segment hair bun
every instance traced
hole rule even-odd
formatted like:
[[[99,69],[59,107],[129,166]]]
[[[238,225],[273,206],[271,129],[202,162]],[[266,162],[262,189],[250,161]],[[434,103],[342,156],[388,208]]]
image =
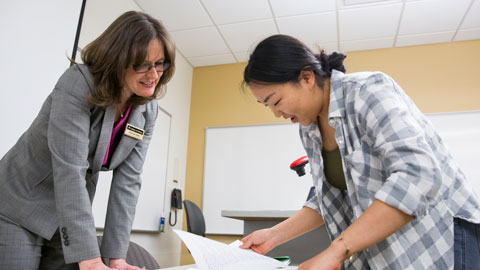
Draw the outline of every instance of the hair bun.
[[[340,71],[344,73],[346,70],[345,66],[344,66],[343,62],[346,57],[346,55],[342,53],[338,52],[334,52],[328,55],[326,54],[324,50],[321,50],[320,54],[315,57],[320,60],[322,67],[322,71],[323,71],[329,75],[331,75],[332,70],[336,70]]]
[[[346,69],[343,63],[343,62],[346,57],[346,55],[342,53],[338,52],[332,52],[328,57],[328,61],[330,65],[331,68],[342,72],[345,73]]]

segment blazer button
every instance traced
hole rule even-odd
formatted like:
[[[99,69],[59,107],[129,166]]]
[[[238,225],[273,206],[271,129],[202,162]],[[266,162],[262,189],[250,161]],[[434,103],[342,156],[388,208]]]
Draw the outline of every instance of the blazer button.
[[[64,240],[64,244],[65,246],[69,246],[69,241],[68,240]]]
[[[63,237],[66,241],[68,239],[68,235],[67,234],[63,234]]]
[[[66,233],[66,229],[64,226],[62,229],[61,227],[61,231],[64,235]]]

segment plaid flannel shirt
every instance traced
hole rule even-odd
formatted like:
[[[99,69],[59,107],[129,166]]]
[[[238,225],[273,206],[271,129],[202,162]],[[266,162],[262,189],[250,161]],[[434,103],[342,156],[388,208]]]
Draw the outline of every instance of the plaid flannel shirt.
[[[326,181],[323,168],[321,135],[316,123],[306,126],[300,126],[300,135],[308,156],[316,193],[305,205],[319,212],[323,216],[329,236],[334,239],[363,213],[376,198],[416,218],[398,231],[381,242],[359,253],[352,263],[345,262],[343,268],[352,269],[453,269],[453,217],[459,217],[474,223],[480,223],[480,201],[473,193],[463,174],[429,121],[393,79],[380,72],[366,72],[349,74],[333,71],[330,84],[329,124],[336,129],[335,138],[341,153],[347,190],[343,191],[335,188]]]

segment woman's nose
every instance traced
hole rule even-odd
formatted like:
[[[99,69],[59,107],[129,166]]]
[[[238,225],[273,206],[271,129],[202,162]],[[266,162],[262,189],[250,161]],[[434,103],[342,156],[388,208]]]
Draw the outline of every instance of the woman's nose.
[[[156,79],[164,73],[162,72],[155,71],[157,70],[154,68],[152,68],[147,72],[147,76],[151,78]]]
[[[283,115],[282,112],[271,107],[270,107],[272,111],[275,116],[276,117],[278,118],[282,116]]]

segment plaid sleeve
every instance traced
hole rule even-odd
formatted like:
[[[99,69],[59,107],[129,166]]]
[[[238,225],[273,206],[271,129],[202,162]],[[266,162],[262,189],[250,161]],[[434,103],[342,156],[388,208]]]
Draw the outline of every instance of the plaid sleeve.
[[[316,211],[320,214],[322,214],[320,208],[318,204],[318,198],[316,193],[314,196],[304,203],[303,207],[307,207],[312,209]]]
[[[413,116],[409,105],[410,101],[399,87],[392,79],[381,73],[375,73],[358,93],[355,102],[356,120],[363,135],[362,140],[370,144],[373,148],[375,153],[381,156],[387,177],[383,185],[375,194],[375,198],[401,210],[409,215],[420,216],[428,214],[429,205],[435,204],[440,199],[441,189],[446,187],[442,184],[442,175],[437,162],[427,141],[423,129]]]
[[[309,128],[304,128],[303,130],[301,126],[300,125],[299,132],[300,138],[308,157],[310,163],[310,167],[311,169],[310,174],[314,177],[316,176],[313,172],[313,168],[318,166],[312,161],[315,160],[311,157],[315,154],[315,146],[312,140],[308,137],[309,136],[303,133]],[[314,195],[308,200],[304,203],[303,207],[308,207],[316,211],[320,214],[322,214],[321,211],[320,207],[318,203],[318,194],[316,191]],[[318,167],[317,170],[319,170]]]

